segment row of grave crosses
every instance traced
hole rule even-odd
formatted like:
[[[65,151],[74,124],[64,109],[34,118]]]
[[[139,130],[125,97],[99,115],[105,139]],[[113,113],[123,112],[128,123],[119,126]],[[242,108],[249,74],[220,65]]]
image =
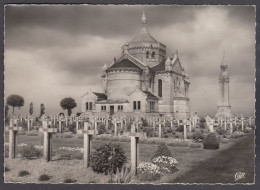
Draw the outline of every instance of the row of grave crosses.
[[[205,117],[208,128],[209,126],[209,131],[212,132],[214,132],[214,125],[219,125],[225,129],[223,130],[227,130],[227,126],[229,126],[230,133],[233,133],[233,126],[241,125],[241,130],[243,131],[245,126],[245,122],[248,122],[249,126],[252,126],[252,123],[253,117],[248,117],[248,119],[243,116],[243,114],[242,113],[240,117],[234,116],[236,117],[226,117],[218,118],[217,120],[213,119],[208,116]]]
[[[9,118],[13,120],[13,123],[14,121],[17,125],[19,120],[19,122],[25,122],[23,121],[27,122],[27,127],[28,131],[30,131],[36,120],[37,116],[33,115],[24,115],[26,116],[20,115],[14,115]]]
[[[43,133],[43,156],[46,162],[47,162],[51,161],[52,149],[52,136],[53,134],[58,132],[57,128],[53,128],[52,121],[48,120],[45,117],[42,121],[42,126],[39,130],[39,132]],[[84,135],[83,142],[83,153],[84,165],[85,167],[89,167],[90,160],[90,156],[92,149],[92,139],[93,135],[97,134],[99,132],[95,129],[93,129],[92,125],[88,122],[84,122],[84,127],[85,128],[81,129],[81,133]],[[137,168],[137,163],[139,154],[138,141],[140,135],[139,134],[136,129],[136,125],[138,125],[138,123],[133,123],[131,127],[131,160],[132,166],[131,168],[133,173],[136,174]],[[17,132],[22,130],[22,127],[18,127],[17,124],[16,119],[12,118],[10,120],[10,126],[6,128],[9,130],[9,158],[16,158],[17,139]]]

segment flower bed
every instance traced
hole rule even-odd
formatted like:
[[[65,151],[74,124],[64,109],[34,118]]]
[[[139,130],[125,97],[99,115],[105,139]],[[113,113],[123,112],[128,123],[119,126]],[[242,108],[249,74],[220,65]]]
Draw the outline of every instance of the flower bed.
[[[159,179],[160,175],[161,175],[160,168],[156,165],[150,162],[143,162],[138,165],[137,170],[139,180],[144,181],[153,181]]]
[[[148,144],[155,144],[159,145],[160,144],[164,144],[164,143],[168,145],[168,146],[181,147],[189,147],[189,145],[194,141],[191,139],[176,139],[166,138],[150,137],[144,138],[144,137],[139,139],[139,143]],[[130,142],[130,138],[129,137],[121,136],[114,136],[107,134],[101,134],[103,135],[98,135],[93,138],[96,140],[112,141],[129,142]]]
[[[176,171],[177,171],[176,165],[177,167],[178,163],[176,159],[172,157],[162,156],[161,156],[154,158],[151,162],[159,167],[159,172],[166,173],[172,173]]]
[[[57,150],[73,151],[78,151],[82,153],[84,152],[84,149],[83,148],[75,147],[61,147]]]

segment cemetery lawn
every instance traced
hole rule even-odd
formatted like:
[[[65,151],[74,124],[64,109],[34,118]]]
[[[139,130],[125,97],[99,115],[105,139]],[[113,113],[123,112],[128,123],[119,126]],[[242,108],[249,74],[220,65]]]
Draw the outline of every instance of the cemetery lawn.
[[[233,139],[227,144],[221,144],[219,150],[206,150],[202,148],[176,147],[169,146],[174,158],[176,158],[179,163],[177,167],[180,170],[173,174],[162,176],[159,180],[152,182],[156,184],[163,183],[205,183],[216,183],[211,180],[219,180],[216,178],[221,178],[219,181],[223,183],[234,183],[234,174],[239,171],[246,172],[246,179],[254,173],[252,162],[249,157],[254,154],[254,144],[252,140],[254,135],[250,134],[249,136]],[[83,158],[64,159],[57,150],[59,147],[83,147],[83,140],[75,137],[69,138],[53,137],[53,154],[52,161],[47,163],[42,159],[29,160],[19,157],[15,159],[10,159],[5,157],[5,166],[11,170],[5,173],[5,182],[38,183],[63,183],[66,178],[77,180],[77,183],[106,183],[108,176],[101,174],[94,173],[90,168],[86,169],[83,166]],[[157,145],[153,144],[139,144],[140,153],[139,158],[140,158],[139,163],[143,161],[150,161],[152,156],[157,149]],[[36,136],[18,135],[18,144],[23,143],[37,145],[43,145],[42,135],[40,134]],[[120,144],[127,156],[128,163],[130,163],[130,142],[112,142],[110,143]],[[47,174],[51,176],[50,180],[45,182],[39,182],[38,179],[41,174]],[[108,143],[100,140],[93,140],[93,149],[96,149],[103,144]],[[26,170],[31,174],[20,178],[17,173],[22,170]],[[139,181],[138,177],[134,177],[132,183],[149,183]],[[75,151],[69,152],[69,151],[65,154],[75,154]],[[8,135],[5,135],[5,141],[8,142]],[[251,179],[245,182],[253,182]]]
[[[169,182],[176,183],[254,183],[254,168],[255,164],[254,155],[254,135],[255,134],[251,133],[246,136],[236,143],[227,149],[219,152],[216,156],[201,162],[197,165],[191,168],[191,170],[183,175],[180,176],[174,180],[170,180]],[[235,181],[235,175],[237,172],[241,172],[245,173],[245,178]]]

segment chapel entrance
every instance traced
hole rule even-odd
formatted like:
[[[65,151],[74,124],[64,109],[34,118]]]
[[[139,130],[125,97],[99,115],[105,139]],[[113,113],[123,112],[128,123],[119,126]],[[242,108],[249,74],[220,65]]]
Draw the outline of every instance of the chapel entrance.
[[[113,115],[114,113],[114,106],[110,106],[110,115]]]

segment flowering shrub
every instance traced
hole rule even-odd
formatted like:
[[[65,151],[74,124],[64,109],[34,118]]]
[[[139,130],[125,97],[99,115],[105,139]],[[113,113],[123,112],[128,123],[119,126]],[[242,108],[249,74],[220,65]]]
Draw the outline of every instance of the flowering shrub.
[[[151,162],[159,167],[159,172],[166,173],[172,173],[176,171],[177,171],[176,165],[178,164],[177,160],[175,158],[168,156],[161,156],[154,158]]]
[[[150,162],[143,162],[139,164],[137,168],[137,172],[139,180],[144,181],[152,181],[156,180],[160,178],[161,172],[159,171],[160,169],[158,166]]]

